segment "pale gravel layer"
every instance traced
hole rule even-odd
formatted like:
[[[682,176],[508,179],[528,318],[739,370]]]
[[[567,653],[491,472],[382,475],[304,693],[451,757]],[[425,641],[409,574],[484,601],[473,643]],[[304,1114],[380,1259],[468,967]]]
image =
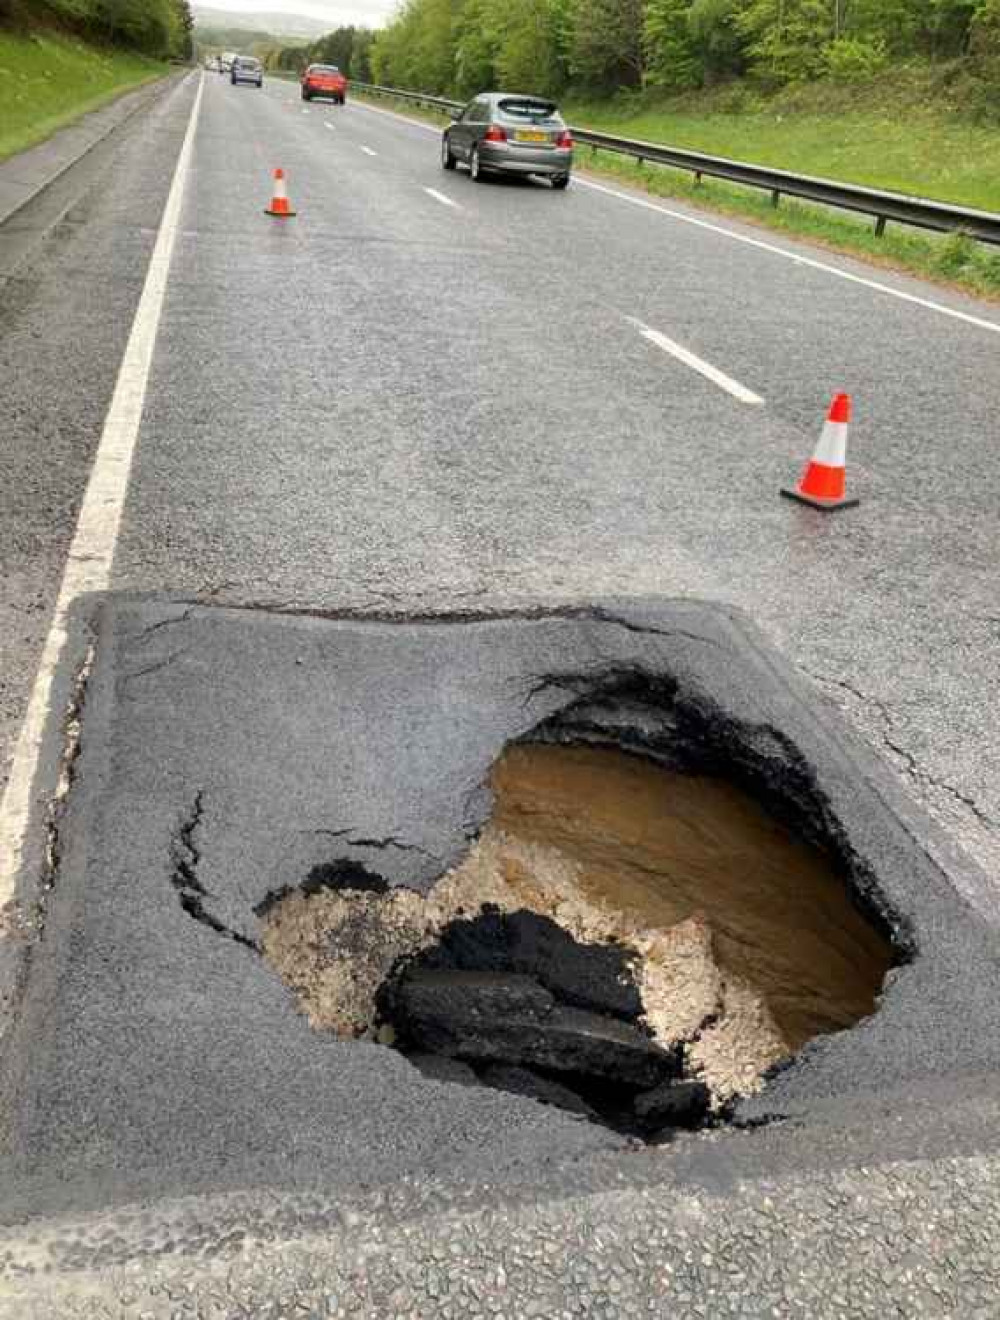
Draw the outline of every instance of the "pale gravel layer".
[[[556,920],[581,944],[620,942],[635,950],[634,968],[647,1022],[656,1039],[666,1047],[686,1041],[691,1067],[703,1076],[719,1100],[758,1089],[763,1072],[790,1052],[763,1000],[749,984],[721,970],[715,958],[710,926],[699,914],[670,928],[644,927],[607,903],[597,903],[580,893],[577,864],[558,850],[512,837],[489,825],[465,859],[442,878],[426,898],[401,887],[384,894],[351,890],[291,894],[275,906],[266,923],[262,944],[267,958],[293,990],[312,1025],[348,1037],[377,1036],[375,995],[398,961],[432,944],[448,921],[474,916],[488,903],[504,911],[526,909]]]

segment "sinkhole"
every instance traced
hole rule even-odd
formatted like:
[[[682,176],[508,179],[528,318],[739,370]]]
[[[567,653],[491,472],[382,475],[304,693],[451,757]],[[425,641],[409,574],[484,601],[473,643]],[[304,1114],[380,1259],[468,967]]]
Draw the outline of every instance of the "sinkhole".
[[[887,930],[859,902],[834,851],[799,836],[743,787],[716,776],[669,769],[649,758],[609,747],[523,742],[507,747],[490,772],[493,812],[466,857],[423,894],[387,883],[355,859],[338,858],[312,872],[300,888],[277,898],[263,913],[262,949],[316,1028],[397,1048],[431,1078],[510,1091],[653,1142],[681,1128],[723,1121],[735,1100],[760,1088],[765,1074],[816,1036],[849,1028],[874,1012],[885,976],[897,958]]]

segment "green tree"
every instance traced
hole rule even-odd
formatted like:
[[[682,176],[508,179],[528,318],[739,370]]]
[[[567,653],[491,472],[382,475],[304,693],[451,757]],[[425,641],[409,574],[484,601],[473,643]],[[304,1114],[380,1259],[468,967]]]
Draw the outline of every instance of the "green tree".
[[[646,62],[646,82],[668,89],[684,89],[698,86],[702,82],[703,66],[698,57],[690,26],[690,0],[646,0],[643,37]]]
[[[587,86],[609,89],[619,85],[636,87],[641,85],[644,69],[643,44],[643,0],[576,0],[575,6],[569,11],[569,64],[572,75]]]
[[[737,25],[738,0],[693,0],[688,15],[688,24],[692,45],[704,71],[710,77],[743,72],[745,64],[745,41]]]
[[[454,41],[454,61],[452,87],[458,96],[468,99],[493,86],[496,80],[496,62],[502,43],[502,23],[495,0],[467,0],[456,17],[453,31]]]
[[[545,0],[504,0],[502,33],[494,59],[495,67],[500,81],[506,87],[533,93],[550,94],[559,91],[565,79],[565,69],[561,59],[557,11]]]
[[[828,0],[751,0],[737,17],[737,26],[747,42],[747,50],[753,68],[774,82],[783,83],[815,77],[822,73],[824,66],[824,48],[834,36],[836,6]]]

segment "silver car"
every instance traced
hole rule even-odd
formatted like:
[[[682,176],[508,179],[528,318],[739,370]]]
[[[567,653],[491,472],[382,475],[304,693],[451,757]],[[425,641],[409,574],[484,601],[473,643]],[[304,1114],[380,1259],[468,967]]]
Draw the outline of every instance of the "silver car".
[[[544,176],[550,179],[554,188],[565,189],[569,184],[573,158],[572,137],[553,102],[544,98],[495,92],[478,95],[444,132],[442,142],[442,166],[453,170],[458,162],[467,163],[472,180],[481,181],[485,173],[497,172]]]
[[[251,83],[261,88],[263,80],[263,70],[260,61],[253,57],[238,56],[233,59],[231,67],[231,81],[233,85],[243,82]]]

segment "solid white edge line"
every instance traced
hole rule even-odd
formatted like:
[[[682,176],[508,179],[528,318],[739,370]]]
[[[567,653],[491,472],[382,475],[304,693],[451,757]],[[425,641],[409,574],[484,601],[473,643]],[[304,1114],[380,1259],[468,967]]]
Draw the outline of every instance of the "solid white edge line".
[[[165,295],[204,88],[204,75],[201,76],[132,326],[86,489],[44,647],[12,760],[10,775],[0,806],[0,911],[13,897],[30,821],[34,781],[50,703],[53,677],[66,642],[68,611],[78,596],[107,588]]]
[[[408,116],[371,105],[366,102],[355,99],[351,103],[352,109],[356,108],[366,112],[386,117],[421,130],[439,135],[444,129]]]
[[[692,369],[740,401],[750,405],[763,405],[765,400],[723,372],[667,336],[645,325],[631,316],[627,320],[636,327],[644,338]]]
[[[801,265],[833,276],[990,332],[1000,334],[1000,322],[991,321],[842,269],[814,258],[790,251],[776,244],[737,232],[722,225],[687,214],[638,196],[623,192],[583,177],[578,170],[574,174],[574,183],[619,200],[748,245]],[[355,101],[363,110],[388,117],[434,133],[441,133],[439,129],[406,116]]]
[[[721,225],[694,217],[639,197],[628,194],[581,177],[577,174],[575,178],[578,184],[626,202],[779,256],[806,267],[820,271],[988,331],[1000,334],[1000,323],[983,319],[925,298],[920,297],[800,254],[789,251],[777,245],[736,232]]]
[[[423,190],[426,194],[448,207],[455,209],[462,209],[460,205],[452,199],[433,188],[425,186]]]

